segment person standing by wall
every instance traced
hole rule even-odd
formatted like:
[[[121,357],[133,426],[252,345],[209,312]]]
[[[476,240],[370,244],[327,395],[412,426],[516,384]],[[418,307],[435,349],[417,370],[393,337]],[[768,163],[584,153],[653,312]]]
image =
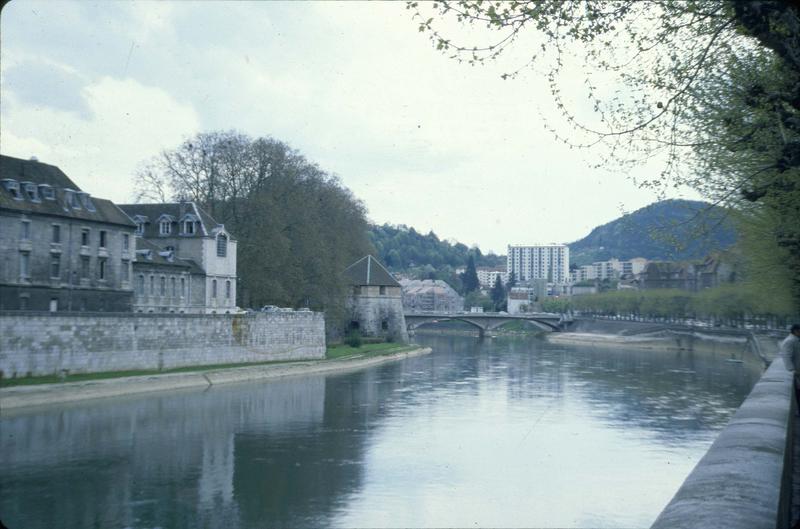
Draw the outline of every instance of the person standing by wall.
[[[783,359],[786,369],[794,373],[794,387],[797,407],[795,413],[800,415],[800,380],[797,379],[800,377],[800,324],[794,324],[790,329],[790,334],[780,343],[779,350],[779,354]]]

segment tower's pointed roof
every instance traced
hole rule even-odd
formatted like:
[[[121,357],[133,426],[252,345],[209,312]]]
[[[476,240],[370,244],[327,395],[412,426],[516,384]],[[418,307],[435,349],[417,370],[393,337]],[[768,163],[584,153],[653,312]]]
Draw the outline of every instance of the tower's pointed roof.
[[[354,263],[344,270],[344,275],[352,285],[367,286],[401,286],[391,274],[374,256],[367,255]]]

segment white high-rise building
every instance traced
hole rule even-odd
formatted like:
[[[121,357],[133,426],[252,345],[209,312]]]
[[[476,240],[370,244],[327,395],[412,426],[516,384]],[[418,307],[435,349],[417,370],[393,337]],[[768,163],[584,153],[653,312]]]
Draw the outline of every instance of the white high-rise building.
[[[569,249],[567,245],[554,243],[545,245],[509,245],[507,256],[507,271],[510,278],[512,271],[516,280],[522,282],[534,279],[543,279],[550,283],[567,283],[569,279]]]

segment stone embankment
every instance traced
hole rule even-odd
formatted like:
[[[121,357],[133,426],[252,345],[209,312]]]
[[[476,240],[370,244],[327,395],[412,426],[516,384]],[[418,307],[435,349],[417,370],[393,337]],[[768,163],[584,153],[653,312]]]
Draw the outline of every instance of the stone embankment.
[[[19,386],[0,389],[0,415],[24,408],[58,405],[84,400],[188,389],[206,388],[217,385],[263,381],[285,377],[347,372],[362,369],[383,363],[405,359],[430,353],[432,349],[425,347],[377,356],[359,357],[331,360],[303,361],[275,364],[179,373],[138,376],[81,382]]]
[[[634,348],[642,350],[679,351],[719,354],[733,354],[746,352],[761,360],[765,367],[776,353],[778,343],[784,335],[771,332],[756,332],[744,329],[727,329],[695,327],[679,325],[621,321],[591,320],[576,320],[567,332],[545,334],[545,338],[550,342],[573,345],[586,345],[595,347]]]

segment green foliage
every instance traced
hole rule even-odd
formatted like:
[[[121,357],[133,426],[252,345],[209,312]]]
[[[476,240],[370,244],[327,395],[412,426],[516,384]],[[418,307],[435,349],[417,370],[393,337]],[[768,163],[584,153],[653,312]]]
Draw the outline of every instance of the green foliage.
[[[473,256],[469,254],[467,265],[465,271],[461,276],[461,280],[464,292],[469,293],[479,289],[480,285]]]
[[[371,226],[369,234],[372,243],[377,251],[377,257],[392,270],[401,271],[419,270],[426,267],[436,271],[456,268],[464,265],[470,254],[474,257],[476,266],[500,266],[505,264],[505,257],[491,253],[483,255],[479,248],[469,248],[461,243],[452,243],[441,239],[432,231],[427,234],[421,234],[414,229],[403,225],[396,226],[385,224],[381,226]],[[423,280],[430,277],[418,277]],[[445,279],[438,276],[436,279]]]
[[[641,257],[651,260],[680,260],[701,259],[713,251],[727,249],[736,242],[736,230],[726,211],[705,202],[673,199],[654,203],[592,230],[588,236],[569,245],[571,263],[579,266],[613,258],[626,259]]]
[[[491,299],[494,305],[494,310],[497,311],[505,310],[506,304],[506,291],[504,287],[501,279],[499,275],[498,275],[492,288],[490,294]]]
[[[357,348],[361,347],[362,343],[362,336],[358,330],[352,329],[347,334],[345,339],[345,343],[349,346],[353,348]]]
[[[482,307],[485,312],[489,312],[494,310],[494,303],[490,297],[482,293],[478,290],[465,294],[465,303],[464,301],[465,310],[469,311],[473,307]]]
[[[611,291],[595,294],[544,300],[543,310],[550,312],[566,312],[571,310],[606,315],[639,316],[651,318],[689,318],[735,320],[750,318],[790,318],[797,315],[790,299],[785,296],[781,299],[777,299],[751,282],[741,284],[729,284],[695,293],[677,289],[629,290]]]
[[[343,309],[341,305],[346,286],[340,272],[353,262],[373,250],[367,235],[368,227],[363,204],[333,176],[325,172],[284,143],[270,138],[253,138],[232,132],[200,133],[174,149],[162,152],[142,171],[138,184],[141,198],[146,199],[165,192],[175,199],[184,198],[196,201],[231,232],[238,241],[238,298],[242,306],[277,305],[326,309],[326,317],[338,317]]]

